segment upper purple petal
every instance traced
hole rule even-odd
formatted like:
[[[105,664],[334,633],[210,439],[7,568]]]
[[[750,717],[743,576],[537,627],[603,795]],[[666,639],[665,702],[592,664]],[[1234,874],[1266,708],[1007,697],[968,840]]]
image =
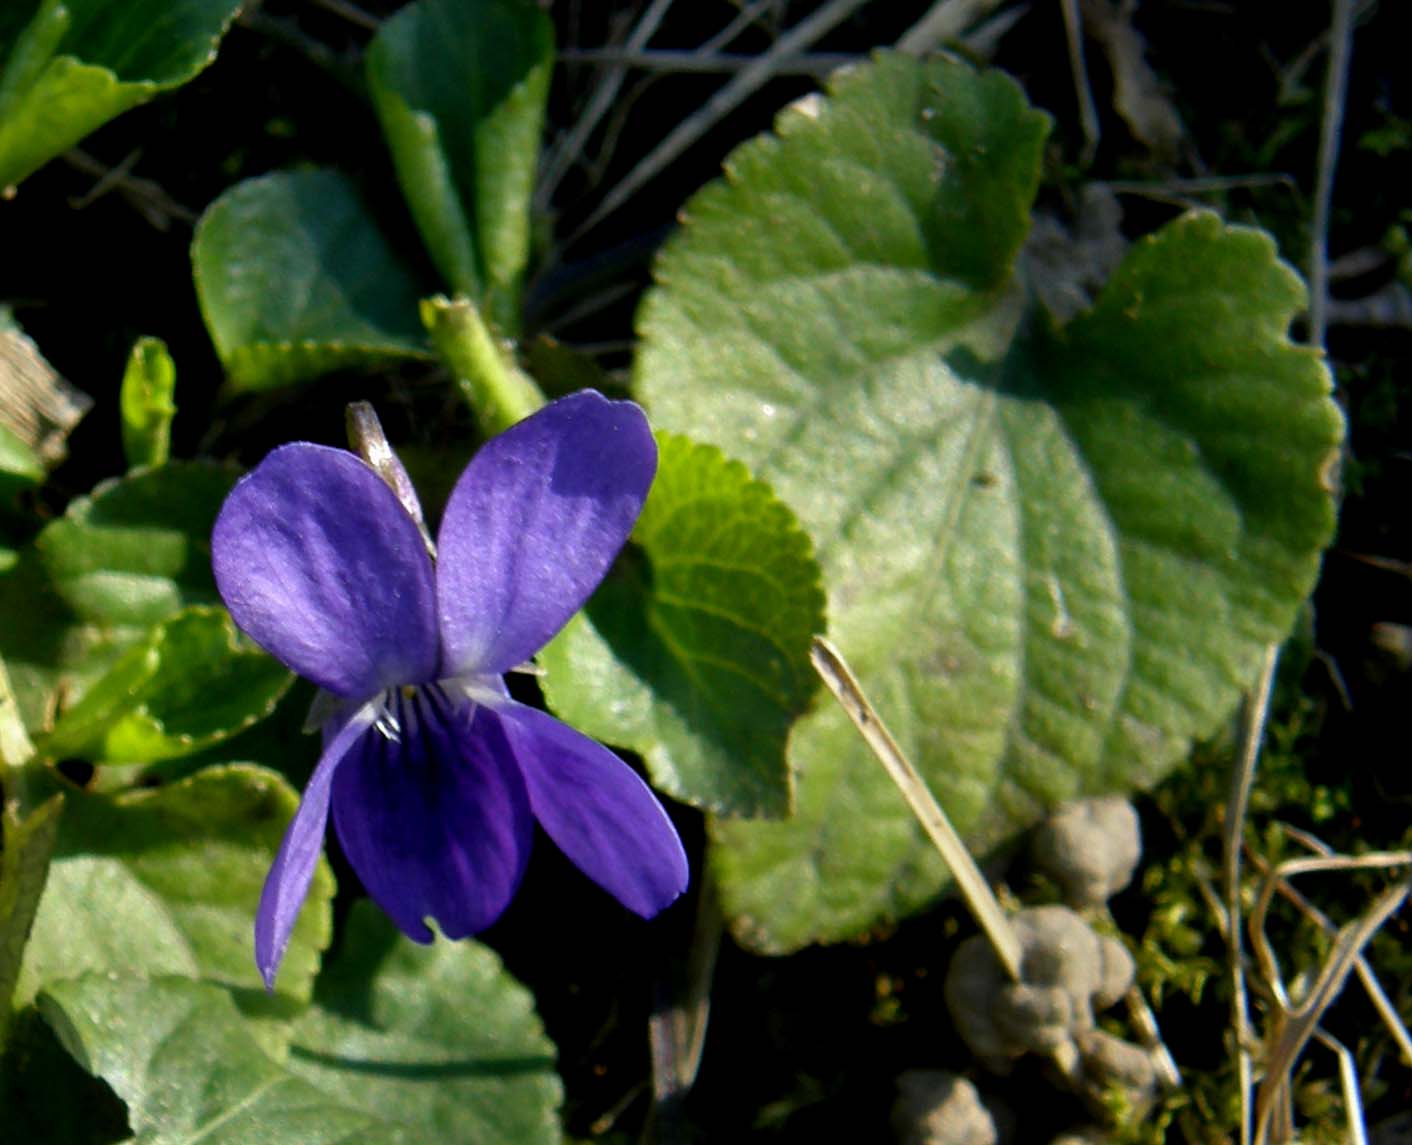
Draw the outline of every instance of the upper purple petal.
[[[397,697],[393,712],[395,740],[378,731],[369,734],[338,774],[333,793],[334,824],[346,855],[372,897],[406,935],[419,942],[430,942],[433,936],[424,919],[433,918],[447,937],[461,938],[492,925],[508,905],[523,876],[533,840],[533,824],[524,785],[499,725],[488,711],[433,687]]]
[[[637,773],[610,751],[546,713],[507,700],[494,707],[523,776],[535,818],[572,862],[631,911],[648,918],[670,905],[686,888],[689,876],[688,862],[677,832],[658,800]]]
[[[354,714],[329,740],[304,792],[299,807],[285,834],[262,891],[255,922],[255,949],[257,965],[268,989],[273,989],[274,980],[310,885],[323,845],[333,779],[337,768],[367,733],[374,716],[369,706]]]
[[[212,536],[212,560],[217,586],[236,623],[263,647],[296,672],[341,697],[366,698],[388,686],[425,681],[435,676],[438,658],[434,578],[431,562],[417,527],[387,485],[363,462],[347,451],[298,442],[277,449],[233,488],[217,519]]]
[[[485,444],[462,474],[446,507],[438,537],[437,599],[442,641],[442,675],[500,674],[532,657],[577,611],[599,583],[630,534],[656,471],[657,449],[643,412],[632,402],[612,402],[591,390],[555,401]]]

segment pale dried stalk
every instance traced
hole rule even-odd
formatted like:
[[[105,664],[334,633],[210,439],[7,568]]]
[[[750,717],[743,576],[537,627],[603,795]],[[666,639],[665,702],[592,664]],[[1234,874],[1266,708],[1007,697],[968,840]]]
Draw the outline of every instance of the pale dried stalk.
[[[1008,918],[985,878],[939,804],[916,769],[905,756],[863,692],[839,651],[826,638],[816,636],[812,642],[810,656],[813,666],[905,798],[912,811],[951,870],[963,898],[990,943],[1000,963],[1012,981],[1020,982],[1022,954],[1020,944]]]
[[[1004,0],[936,0],[932,7],[895,42],[897,51],[916,56],[925,55],[945,43],[959,39],[966,30],[990,14]]]
[[[599,77],[587,106],[566,136],[549,150],[543,165],[543,173],[536,193],[537,205],[542,210],[546,208],[563,177],[582,153],[590,136],[611,108],[625,78],[628,64],[622,63],[613,66]],[[625,44],[627,53],[639,53],[646,45],[671,6],[672,0],[655,0],[634,27]],[[569,52],[563,52],[561,59],[571,59]]]
[[[1368,960],[1361,953],[1354,964],[1360,981],[1397,1047],[1405,1065],[1412,1068],[1412,1038]],[[1314,905],[1296,888],[1286,880],[1280,879],[1277,884],[1277,893],[1328,935],[1336,936],[1338,929],[1331,919]],[[1248,850],[1247,855],[1262,875],[1269,875],[1269,865],[1257,854]],[[1287,833],[1307,844],[1303,832],[1284,824]],[[1324,854],[1331,854],[1332,850],[1320,842],[1317,849]]]
[[[616,184],[573,237],[586,233],[631,198],[726,115],[762,86],[776,73],[780,62],[800,55],[814,42],[860,7],[867,0],[829,0],[782,35],[770,48],[711,97],[704,105],[675,128]]]
[[[1251,1139],[1253,1070],[1250,1047],[1254,1039],[1250,1021],[1244,967],[1240,893],[1241,840],[1270,703],[1279,654],[1279,645],[1269,645],[1257,683],[1247,699],[1242,724],[1241,754],[1233,773],[1226,809],[1222,843],[1228,968],[1232,991],[1232,1020],[1237,1058],[1237,1074],[1241,1101],[1240,1122],[1240,1145],[1249,1145]]]
[[[1324,108],[1321,126],[1318,163],[1311,233],[1309,276],[1309,343],[1317,347],[1323,347],[1327,321],[1327,236],[1352,43],[1353,0],[1334,0],[1332,24],[1330,30],[1330,56],[1325,79]]]
[[[1342,989],[1365,945],[1412,892],[1412,878],[1386,890],[1364,915],[1341,930],[1312,987],[1298,1006],[1292,1006],[1263,926],[1278,880],[1317,871],[1376,869],[1412,865],[1412,852],[1383,852],[1354,857],[1339,856],[1292,860],[1278,865],[1266,878],[1251,914],[1252,944],[1278,1009],[1274,1019],[1273,1042],[1265,1060],[1265,1074],[1256,1096],[1255,1145],[1289,1139],[1290,1079],[1295,1062],[1315,1032],[1320,1019]]]

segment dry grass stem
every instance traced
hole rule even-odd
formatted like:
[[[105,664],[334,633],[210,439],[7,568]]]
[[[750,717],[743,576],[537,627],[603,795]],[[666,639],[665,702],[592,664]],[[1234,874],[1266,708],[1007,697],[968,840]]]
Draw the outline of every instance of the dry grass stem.
[[[682,121],[616,184],[570,240],[587,232],[633,197],[647,184],[735,108],[777,74],[781,63],[803,54],[808,47],[864,4],[867,0],[830,0],[785,32],[774,44],[711,96],[702,107]]]
[[[815,637],[811,647],[811,663],[896,785],[956,879],[957,886],[1009,977],[1017,983],[1021,980],[1021,946],[1009,920],[978,866],[917,770],[905,756],[863,692],[839,651],[823,637]]]
[[[1250,1097],[1254,1081],[1250,1050],[1253,1039],[1246,986],[1241,921],[1240,881],[1241,840],[1270,703],[1280,648],[1272,644],[1268,649],[1256,685],[1247,698],[1242,723],[1241,751],[1233,774],[1225,812],[1222,843],[1228,971],[1232,993],[1231,1017],[1241,1103],[1240,1124],[1240,1145],[1250,1145],[1253,1112]]]
[[[1309,344],[1323,347],[1326,332],[1328,298],[1327,237],[1335,172],[1345,103],[1347,80],[1352,47],[1353,0],[1334,0],[1332,24],[1330,30],[1330,55],[1325,77],[1324,106],[1321,126],[1309,256]]]

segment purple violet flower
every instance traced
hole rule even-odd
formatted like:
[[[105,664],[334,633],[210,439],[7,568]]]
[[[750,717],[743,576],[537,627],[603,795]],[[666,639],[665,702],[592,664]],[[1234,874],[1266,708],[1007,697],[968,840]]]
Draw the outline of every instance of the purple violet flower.
[[[270,988],[317,865],[330,809],[345,853],[372,897],[410,939],[430,943],[429,917],[452,939],[489,927],[507,907],[526,869],[535,821],[582,871],[635,913],[650,918],[685,890],[689,869],[677,832],[646,783],[613,753],[552,717],[509,698],[502,674],[531,658],[587,600],[630,535],[656,471],[656,446],[641,409],[588,391],[556,401],[485,444],[459,478],[442,518],[435,564],[412,517],[376,471],[350,452],[302,442],[279,447],[236,485],[219,514],[211,540],[216,583],[236,623],[275,657],[322,688],[323,752],[264,885],[255,925],[255,961]]]

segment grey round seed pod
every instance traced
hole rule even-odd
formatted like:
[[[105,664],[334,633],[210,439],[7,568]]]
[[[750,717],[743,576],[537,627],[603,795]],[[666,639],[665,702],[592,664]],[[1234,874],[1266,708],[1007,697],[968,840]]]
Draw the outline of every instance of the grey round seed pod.
[[[1134,980],[1134,964],[1123,944],[1095,933],[1077,913],[1064,906],[1053,905],[1021,910],[1011,920],[1021,947],[1021,982],[1011,982],[983,936],[969,938],[959,946],[948,970],[944,994],[957,1030],[975,1057],[992,1072],[1008,1073],[1015,1060],[1026,1053],[1078,1055],[1077,1039],[1094,1030],[1094,1011],[1106,1008],[1123,995]]]
[[[1032,852],[1035,863],[1059,884],[1068,903],[1079,909],[1099,907],[1130,883],[1140,857],[1140,835],[1138,818],[1131,804],[1118,796],[1079,800],[1060,807],[1032,836]]]
[[[993,1114],[982,1101],[974,1085],[963,1077],[942,1071],[928,1070],[908,1070],[897,1078],[898,1096],[892,1109],[892,1125],[899,1145],[999,1145],[1001,1134]]]

